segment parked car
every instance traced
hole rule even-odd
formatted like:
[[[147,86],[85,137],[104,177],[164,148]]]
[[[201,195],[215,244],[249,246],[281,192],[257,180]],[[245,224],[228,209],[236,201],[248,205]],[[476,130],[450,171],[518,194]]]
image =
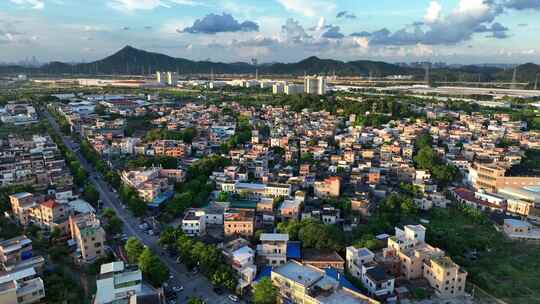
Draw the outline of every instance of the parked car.
[[[215,293],[219,295],[223,294],[223,290],[222,289],[218,287],[214,287],[213,290]]]
[[[234,302],[238,302],[239,300],[238,296],[234,295],[232,295],[232,294],[228,296],[229,299]]]
[[[173,289],[173,291],[178,292],[184,291],[182,290],[184,289],[183,286],[174,286]]]

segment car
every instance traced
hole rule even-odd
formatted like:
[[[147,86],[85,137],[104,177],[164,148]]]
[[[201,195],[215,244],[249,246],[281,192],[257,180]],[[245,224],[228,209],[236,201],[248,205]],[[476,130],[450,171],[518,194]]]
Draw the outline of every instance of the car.
[[[169,279],[172,279],[170,280],[174,279],[174,275],[170,274]]]
[[[176,263],[179,264],[183,263],[182,262],[180,257],[177,257],[176,259]]]
[[[224,291],[222,291],[224,290],[218,287],[214,287],[213,290],[216,294],[220,295],[223,294]]]
[[[179,292],[183,291],[184,287],[183,289],[183,286],[174,286],[172,289],[174,290],[172,291]]]
[[[228,296],[229,299],[234,302],[238,302],[239,300],[238,296],[234,295],[232,295],[232,294]]]

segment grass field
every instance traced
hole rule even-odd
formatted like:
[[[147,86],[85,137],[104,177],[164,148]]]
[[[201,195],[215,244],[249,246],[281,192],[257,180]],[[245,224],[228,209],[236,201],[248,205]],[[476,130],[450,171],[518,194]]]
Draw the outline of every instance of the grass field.
[[[438,209],[430,212],[427,236],[428,242],[445,250],[453,259],[457,263],[468,271],[468,280],[477,285],[492,295],[508,303],[531,304],[540,303],[540,245],[507,240],[502,233],[498,232],[490,221],[484,216],[476,214],[472,216],[460,210],[451,208],[446,210]]]

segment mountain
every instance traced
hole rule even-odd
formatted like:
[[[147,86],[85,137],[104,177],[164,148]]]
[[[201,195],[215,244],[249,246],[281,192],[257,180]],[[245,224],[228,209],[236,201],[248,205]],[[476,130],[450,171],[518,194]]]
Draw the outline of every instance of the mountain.
[[[217,74],[254,74],[256,68],[250,64],[242,62],[228,63],[204,61],[194,61],[181,58],[177,58],[162,54],[138,49],[128,45],[108,57],[89,63],[71,64],[60,62],[51,62],[39,68],[29,68],[18,66],[0,66],[0,73],[57,74],[127,74],[132,75],[141,74],[149,74],[159,70],[164,71],[177,71],[183,74],[207,74],[212,71]],[[262,64],[257,67],[260,74],[289,75],[319,74],[347,76],[367,76],[382,77],[392,75],[412,75],[419,80],[424,78],[425,71],[421,68],[404,67],[397,65],[379,61],[359,60],[347,62],[329,59],[323,59],[313,56],[294,63],[272,63]],[[457,68],[437,68],[430,70],[433,81],[512,81],[513,70],[493,66],[468,65]],[[536,75],[540,73],[540,66],[532,63],[528,63],[517,67],[518,73],[517,81],[527,81],[533,85]]]

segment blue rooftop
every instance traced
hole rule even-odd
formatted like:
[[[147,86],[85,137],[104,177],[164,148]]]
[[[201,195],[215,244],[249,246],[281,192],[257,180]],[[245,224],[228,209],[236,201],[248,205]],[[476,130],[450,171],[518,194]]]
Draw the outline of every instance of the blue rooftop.
[[[258,272],[254,281],[257,282],[262,279],[265,278],[270,278],[272,269],[272,266],[266,266],[262,268],[260,272]]]
[[[291,241],[287,242],[287,258],[290,259],[300,259],[301,257],[301,243],[297,241]]]
[[[352,283],[347,280],[344,274],[342,274],[334,268],[326,268],[324,269],[326,274],[327,275],[337,280],[340,284],[342,286],[357,292],[361,291],[352,284]]]
[[[148,204],[149,207],[156,208],[160,206],[160,205],[174,196],[174,191],[168,191],[158,195],[153,201]]]

